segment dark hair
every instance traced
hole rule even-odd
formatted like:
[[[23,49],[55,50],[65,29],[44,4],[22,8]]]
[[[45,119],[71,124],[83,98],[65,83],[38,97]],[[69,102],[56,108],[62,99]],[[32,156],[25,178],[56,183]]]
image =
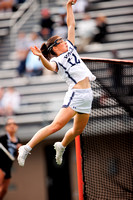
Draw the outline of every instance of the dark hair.
[[[40,49],[43,55],[46,59],[50,60],[53,56],[54,54],[56,57],[56,54],[53,50],[52,48],[48,48],[53,44],[54,44],[54,43],[57,39],[59,36],[55,35],[57,36],[54,36],[50,37],[47,41],[47,43],[43,43]]]

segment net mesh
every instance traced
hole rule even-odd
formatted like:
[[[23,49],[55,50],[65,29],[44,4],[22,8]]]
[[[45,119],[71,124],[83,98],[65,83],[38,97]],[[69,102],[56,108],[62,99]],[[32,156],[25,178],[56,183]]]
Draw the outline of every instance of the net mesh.
[[[81,137],[82,161],[83,174],[84,190],[84,200],[131,200],[133,196],[132,173],[132,152],[133,136],[132,138],[133,128],[132,119],[133,113],[132,109],[133,99],[132,82],[133,84],[133,63],[126,61],[85,59],[84,61],[92,72],[96,75],[97,79],[95,82],[92,82],[92,88],[94,93],[94,97],[92,111],[90,119]]]

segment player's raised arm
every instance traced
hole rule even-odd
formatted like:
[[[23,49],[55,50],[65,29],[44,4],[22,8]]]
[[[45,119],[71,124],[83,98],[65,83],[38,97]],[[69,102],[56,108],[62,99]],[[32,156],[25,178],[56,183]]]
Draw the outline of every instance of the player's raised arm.
[[[67,20],[68,34],[68,40],[70,40],[74,46],[75,43],[75,19],[72,7],[72,5],[76,3],[78,1],[76,0],[68,0],[67,5]]]

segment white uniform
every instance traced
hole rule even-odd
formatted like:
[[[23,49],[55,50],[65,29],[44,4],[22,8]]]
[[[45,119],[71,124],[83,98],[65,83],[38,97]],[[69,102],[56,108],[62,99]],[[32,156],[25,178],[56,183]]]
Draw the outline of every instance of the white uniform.
[[[64,101],[63,107],[67,107],[69,106],[74,110],[78,112],[85,113],[90,113],[91,106],[93,98],[92,91],[89,87],[89,89],[72,89],[76,83],[77,84],[80,81],[86,79],[84,78],[88,77],[90,81],[94,81],[96,78],[87,67],[81,59],[75,48],[70,41],[67,40],[68,47],[68,51],[64,53],[57,57],[55,57],[50,60],[50,62],[56,62],[56,63],[58,67],[58,71],[57,73],[65,80],[68,85],[68,91],[65,96]],[[84,100],[87,103],[83,103]],[[78,101],[78,97],[80,98]]]

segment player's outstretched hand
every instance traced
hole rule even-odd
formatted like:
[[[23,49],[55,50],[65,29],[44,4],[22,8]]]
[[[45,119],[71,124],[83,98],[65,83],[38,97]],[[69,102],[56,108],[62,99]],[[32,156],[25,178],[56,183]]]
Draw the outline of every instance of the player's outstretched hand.
[[[42,54],[40,49],[36,46],[32,47],[30,47],[31,50],[33,54],[37,56],[41,56]]]
[[[76,0],[68,0],[67,4],[71,3],[69,4],[73,5],[78,1]]]

